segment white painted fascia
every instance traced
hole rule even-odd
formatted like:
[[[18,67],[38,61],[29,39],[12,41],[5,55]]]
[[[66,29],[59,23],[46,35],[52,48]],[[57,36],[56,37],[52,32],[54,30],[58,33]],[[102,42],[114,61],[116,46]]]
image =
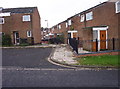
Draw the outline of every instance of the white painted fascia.
[[[68,31],[68,33],[77,33],[79,31],[76,30],[72,30],[74,31]]]
[[[108,25],[107,27],[93,27],[93,30],[107,30],[108,29]]]

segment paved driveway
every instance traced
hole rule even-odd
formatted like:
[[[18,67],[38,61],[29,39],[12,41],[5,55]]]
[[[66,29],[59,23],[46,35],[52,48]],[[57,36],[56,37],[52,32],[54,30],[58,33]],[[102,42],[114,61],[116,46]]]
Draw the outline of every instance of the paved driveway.
[[[16,67],[29,68],[59,68],[59,66],[54,65],[48,62],[47,59],[52,51],[52,48],[29,48],[23,49],[24,48],[20,49],[3,49],[2,52],[2,63],[3,67],[14,67],[18,68]]]

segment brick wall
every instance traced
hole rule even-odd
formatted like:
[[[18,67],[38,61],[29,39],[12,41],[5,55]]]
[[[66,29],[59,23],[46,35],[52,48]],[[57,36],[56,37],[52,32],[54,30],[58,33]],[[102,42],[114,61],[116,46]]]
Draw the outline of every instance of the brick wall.
[[[32,27],[33,31],[34,43],[41,43],[41,26],[40,21],[41,19],[38,11],[37,8],[33,11],[35,12],[32,14]]]

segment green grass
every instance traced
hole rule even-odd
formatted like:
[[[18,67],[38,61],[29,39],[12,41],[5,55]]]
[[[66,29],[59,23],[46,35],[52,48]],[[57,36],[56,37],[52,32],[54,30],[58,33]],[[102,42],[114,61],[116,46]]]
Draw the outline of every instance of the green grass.
[[[120,67],[120,65],[119,65],[120,61],[118,61],[118,57],[120,57],[120,55],[87,56],[88,57],[76,58],[77,61],[78,61],[78,65],[92,65],[93,66],[95,65],[95,66],[115,66],[115,67]],[[119,63],[118,63],[119,62]]]

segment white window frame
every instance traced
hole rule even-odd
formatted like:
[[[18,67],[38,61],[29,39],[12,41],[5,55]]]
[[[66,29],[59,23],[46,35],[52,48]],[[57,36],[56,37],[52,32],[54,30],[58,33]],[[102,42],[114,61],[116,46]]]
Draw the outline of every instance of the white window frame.
[[[0,18],[1,20],[0,24],[4,24],[5,22],[4,18]]]
[[[85,19],[85,15],[83,13],[80,17],[80,19],[81,17],[80,22],[84,22]]]
[[[59,30],[59,25],[57,25],[57,29]]]
[[[61,29],[61,25],[58,25],[58,28]]]
[[[4,32],[0,32],[0,35],[5,35],[5,33]]]
[[[86,13],[86,21],[92,20],[93,18],[93,12],[92,11],[88,13]]]
[[[116,13],[119,13],[120,11],[120,1],[118,1],[115,3]]]
[[[68,20],[68,24],[69,26],[72,25],[72,21],[70,20]]]
[[[53,26],[52,31],[54,31],[54,27]]]
[[[32,37],[32,32],[31,31],[27,31],[27,37]]]
[[[54,26],[52,29],[52,32],[54,32]]]
[[[2,9],[4,8],[0,7],[0,11],[2,11]]]
[[[68,27],[68,23],[66,21],[66,29]]]
[[[31,18],[30,17],[32,16],[28,15],[23,15],[22,20],[25,21],[31,21]]]

